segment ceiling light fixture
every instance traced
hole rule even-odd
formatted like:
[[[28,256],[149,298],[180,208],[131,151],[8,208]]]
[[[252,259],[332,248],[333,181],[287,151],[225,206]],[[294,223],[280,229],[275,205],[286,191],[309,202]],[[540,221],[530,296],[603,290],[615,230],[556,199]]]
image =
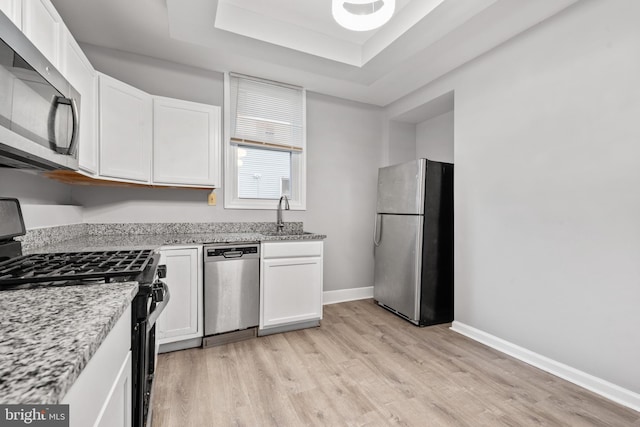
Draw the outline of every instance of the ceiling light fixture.
[[[332,0],[332,14],[336,22],[345,28],[355,31],[367,31],[375,29],[385,24],[393,15],[395,8],[395,0]]]

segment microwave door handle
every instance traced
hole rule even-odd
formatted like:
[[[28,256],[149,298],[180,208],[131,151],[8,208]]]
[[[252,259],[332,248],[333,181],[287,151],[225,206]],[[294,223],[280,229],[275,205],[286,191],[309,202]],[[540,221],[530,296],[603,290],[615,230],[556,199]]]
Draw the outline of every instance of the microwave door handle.
[[[79,118],[77,104],[75,99],[61,96],[55,96],[49,119],[49,131],[52,136],[53,143],[55,151],[61,154],[69,155],[73,155],[77,142],[79,127]],[[59,105],[69,105],[71,109],[73,122],[71,139],[68,148],[64,149],[58,146],[57,143],[55,133],[55,118]]]
[[[70,143],[68,148],[67,155],[71,156],[75,153],[75,149],[77,145],[79,133],[79,114],[75,98],[69,98],[71,108],[72,112],[72,119],[73,123],[72,128],[72,133]]]

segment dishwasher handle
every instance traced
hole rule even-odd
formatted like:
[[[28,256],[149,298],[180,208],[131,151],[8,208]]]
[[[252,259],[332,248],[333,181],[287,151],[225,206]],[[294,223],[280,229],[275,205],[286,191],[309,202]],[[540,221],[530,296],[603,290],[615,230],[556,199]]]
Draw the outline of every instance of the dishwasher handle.
[[[243,256],[243,252],[241,251],[227,251],[229,252],[225,252],[222,254],[224,258],[239,258]]]

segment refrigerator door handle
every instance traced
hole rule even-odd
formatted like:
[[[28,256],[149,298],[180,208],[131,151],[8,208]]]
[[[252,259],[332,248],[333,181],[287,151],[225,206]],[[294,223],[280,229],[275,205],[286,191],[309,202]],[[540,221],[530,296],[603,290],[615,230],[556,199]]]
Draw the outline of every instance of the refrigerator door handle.
[[[376,214],[375,220],[373,241],[376,248],[377,247],[378,247],[381,241],[382,223],[382,217],[380,214]]]

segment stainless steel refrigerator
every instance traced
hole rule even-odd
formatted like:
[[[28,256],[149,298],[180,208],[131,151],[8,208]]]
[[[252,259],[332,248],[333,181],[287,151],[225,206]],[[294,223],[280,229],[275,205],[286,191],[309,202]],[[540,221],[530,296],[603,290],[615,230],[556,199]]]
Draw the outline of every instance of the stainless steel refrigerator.
[[[376,224],[374,234],[375,271],[374,276],[374,298],[377,303],[417,325],[424,326],[453,321],[453,165],[424,159],[412,161],[379,169]]]

